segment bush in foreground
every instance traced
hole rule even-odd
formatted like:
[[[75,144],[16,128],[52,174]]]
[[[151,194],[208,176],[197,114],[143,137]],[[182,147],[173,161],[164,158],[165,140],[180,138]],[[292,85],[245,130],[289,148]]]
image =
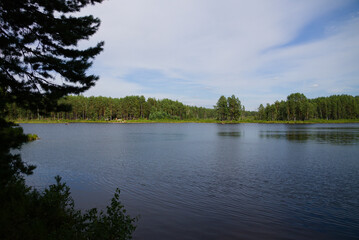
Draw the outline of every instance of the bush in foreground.
[[[66,184],[61,182],[60,176],[55,177],[56,183],[50,186],[41,192],[26,185],[23,175],[31,175],[36,166],[28,165],[22,161],[19,154],[15,154],[10,149],[20,149],[21,145],[29,140],[27,135],[24,134],[22,128],[16,127],[12,124],[0,118],[0,211],[0,239],[73,239],[132,239],[132,234],[136,228],[135,224],[138,218],[131,218],[126,212],[124,207],[119,200],[120,190],[117,189],[113,197],[109,206],[107,206],[105,211],[99,211],[94,208],[83,213],[74,208],[74,202],[70,194],[70,189]]]
[[[120,191],[117,189],[112,199],[111,204],[107,206],[106,211],[99,211],[94,208],[83,213],[79,210],[75,210],[74,206],[74,202],[70,195],[70,189],[66,184],[61,182],[61,178],[57,175],[55,184],[51,185],[42,192],[26,187],[23,181],[17,181],[1,191],[2,212],[0,220],[1,229],[0,234],[0,239],[122,239],[131,239],[133,231],[137,228],[134,224],[138,218],[131,218],[127,213],[119,199]]]

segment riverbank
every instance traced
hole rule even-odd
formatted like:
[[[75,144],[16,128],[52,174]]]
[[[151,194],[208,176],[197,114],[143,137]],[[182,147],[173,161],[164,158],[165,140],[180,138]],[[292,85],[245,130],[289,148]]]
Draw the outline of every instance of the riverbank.
[[[116,120],[107,121],[103,120],[63,120],[41,119],[39,120],[35,119],[30,120],[11,120],[18,124],[23,123],[42,123],[55,124],[61,123],[65,124],[74,123],[117,123],[121,124],[128,123],[205,123],[228,124],[250,123],[269,124],[316,124],[320,123],[320,124],[343,123],[359,123],[359,119],[351,119],[329,120],[315,119],[311,120],[299,121],[269,121],[259,120],[247,119],[236,121],[220,121],[212,119],[194,120],[175,120],[171,119],[151,120],[144,119],[132,120],[124,120],[120,121]]]

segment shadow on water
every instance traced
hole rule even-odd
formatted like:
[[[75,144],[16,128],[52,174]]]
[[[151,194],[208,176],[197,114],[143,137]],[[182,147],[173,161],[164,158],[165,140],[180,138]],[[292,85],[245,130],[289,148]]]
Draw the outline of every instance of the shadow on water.
[[[280,131],[260,131],[260,137],[264,138],[285,139],[289,141],[302,142],[313,142],[323,144],[346,145],[354,145],[358,144],[359,140],[359,128],[319,128],[315,129],[311,128],[291,128],[291,129]]]
[[[233,137],[239,137],[241,136],[241,132],[218,132],[217,134],[218,136]]]

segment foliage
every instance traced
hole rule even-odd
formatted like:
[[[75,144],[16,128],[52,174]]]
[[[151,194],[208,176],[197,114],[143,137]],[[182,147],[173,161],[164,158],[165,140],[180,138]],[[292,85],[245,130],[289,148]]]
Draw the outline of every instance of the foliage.
[[[129,96],[122,98],[92,97],[76,96],[68,96],[59,100],[59,104],[70,106],[64,111],[56,112],[54,111],[38,114],[17,106],[15,103],[7,104],[6,111],[9,119],[19,121],[29,121],[33,120],[44,121],[47,119],[51,121],[79,121],[83,120],[104,121],[119,119],[126,120],[136,120],[140,119],[159,120],[167,119],[170,120],[189,120],[196,121],[206,119],[217,119],[221,121],[231,120],[232,121],[256,119],[256,120],[277,121],[305,121],[317,119],[335,120],[340,119],[355,119],[359,118],[359,96],[337,95],[312,99],[308,99],[302,94],[292,94],[288,96],[287,101],[276,101],[274,104],[260,105],[257,112],[245,111],[238,98],[232,96],[228,98],[221,97],[214,109],[210,109],[201,107],[187,106],[180,102],[167,99],[159,100],[152,98],[145,99],[143,96]],[[230,102],[232,107],[230,111]]]
[[[36,166],[25,164],[21,159],[20,155],[16,153],[12,153],[15,151],[9,151],[12,149],[20,149],[20,148],[24,142],[25,144],[28,140],[27,136],[23,133],[23,129],[10,122],[6,122],[4,119],[0,118],[0,189],[4,189],[10,184],[16,181],[21,178],[22,174],[28,175],[32,173]]]
[[[0,191],[2,210],[0,217],[0,225],[1,223],[0,236],[1,239],[24,239],[25,235],[27,239],[130,239],[135,228],[134,224],[138,218],[131,218],[127,213],[119,199],[120,192],[118,188],[105,212],[92,209],[82,214],[80,210],[75,210],[74,206],[74,202],[70,195],[70,189],[66,184],[61,182],[61,178],[57,175],[55,184],[51,185],[42,192],[26,187],[22,179],[13,183],[6,188]]]
[[[129,216],[119,200],[119,190],[117,190],[111,204],[105,212],[93,209],[83,214],[79,211],[75,210],[73,201],[70,196],[70,190],[65,184],[60,182],[60,177],[56,177],[56,184],[52,185],[48,188],[41,192],[26,186],[24,176],[32,174],[35,166],[24,163],[21,159],[19,154],[13,152],[14,149],[19,149],[25,143],[29,141],[29,136],[23,133],[23,129],[12,123],[6,121],[0,117],[0,203],[1,207],[0,216],[0,239],[109,239],[130,239],[134,230],[136,229],[135,223],[137,219]]]
[[[300,93],[295,93],[288,96],[286,101],[277,101],[273,104],[269,104],[265,107],[261,104],[258,109],[257,120],[276,121],[299,121],[318,120],[322,119],[327,120],[350,119],[359,119],[359,96],[341,95],[334,95],[327,97],[322,97],[311,99],[307,99],[305,95]]]
[[[153,120],[158,119],[175,119],[179,120],[194,119],[211,119],[215,118],[215,110],[201,107],[187,106],[180,102],[167,99],[158,100],[153,98],[148,98],[147,100],[142,96],[129,96],[122,98],[93,97],[75,96],[68,96],[59,100],[59,104],[70,106],[69,110],[57,112],[53,111],[39,115],[23,108],[18,107],[16,104],[8,104],[7,106],[8,118],[15,120],[23,119],[27,120],[36,119],[41,119],[49,115],[52,120],[61,120],[65,119],[70,120],[107,120],[120,119],[124,120],[145,119],[149,119]]]
[[[215,108],[217,116],[217,120],[223,121],[228,120],[234,121],[238,121],[241,115],[242,111],[241,103],[239,99],[234,96],[236,95],[232,95],[231,97],[226,98],[225,96],[221,96],[217,102]]]
[[[217,120],[224,121],[222,120],[227,120],[228,116],[228,108],[227,101],[226,97],[222,95],[217,102],[217,103],[215,107],[217,115]]]
[[[233,95],[232,96],[227,98],[228,106],[228,116],[229,120],[235,121],[239,120],[241,113],[242,107],[241,109],[241,104],[240,100]]]
[[[264,104],[260,104],[259,109],[258,107],[258,111],[257,118],[261,120],[265,119],[265,115],[266,115],[264,106],[262,105]]]
[[[303,120],[308,119],[308,101],[304,94],[298,93],[292,93],[294,94],[290,94],[287,98],[287,104],[288,120]]]
[[[177,116],[174,116],[162,111],[155,111],[157,112],[150,113],[149,118],[149,120],[154,120],[169,119],[177,120],[181,119]]]
[[[29,109],[38,110],[56,107],[56,100],[60,97],[72,93],[80,93],[93,86],[98,77],[94,75],[89,75],[85,72],[92,64],[91,60],[103,50],[103,41],[94,46],[84,49],[77,48],[79,41],[87,39],[97,31],[100,24],[100,20],[91,16],[74,17],[71,13],[76,13],[89,4],[98,3],[104,0],[84,0],[54,1],[32,0],[1,0],[0,5],[0,79],[0,88],[6,98],[7,102],[15,102]]]
[[[38,135],[36,134],[27,134],[27,141],[34,141],[39,139]]]
[[[4,120],[13,114],[16,109],[9,109],[8,106],[20,106],[27,111],[35,111],[38,117],[51,109],[59,111],[61,106],[57,101],[61,97],[71,93],[78,94],[93,86],[98,77],[94,75],[87,75],[86,70],[92,65],[92,59],[102,51],[103,42],[86,49],[78,49],[77,45],[80,40],[87,39],[97,31],[100,23],[99,19],[92,16],[75,17],[70,14],[75,13],[90,4],[99,3],[104,0],[58,0],[54,1],[38,0],[1,0],[0,5],[0,180],[0,239],[130,239],[135,228],[134,222],[138,220],[127,215],[125,210],[119,199],[119,189],[115,194],[110,205],[105,212],[93,209],[83,214],[74,208],[74,203],[70,196],[70,189],[62,182],[60,177],[56,177],[56,184],[50,186],[42,192],[25,185],[24,175],[31,175],[36,166],[25,164],[17,152],[23,144],[38,136],[24,134],[22,128]]]

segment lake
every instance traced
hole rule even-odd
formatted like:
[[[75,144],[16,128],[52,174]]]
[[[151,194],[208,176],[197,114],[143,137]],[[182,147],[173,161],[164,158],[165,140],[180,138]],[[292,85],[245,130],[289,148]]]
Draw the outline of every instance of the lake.
[[[37,133],[41,139],[24,145],[21,151],[23,160],[37,166],[34,175],[27,177],[27,183],[40,189],[55,182],[53,176],[60,175],[69,186],[78,208],[83,209],[95,207],[105,208],[117,187],[121,189],[120,199],[132,216],[141,215],[133,238],[138,239],[359,239],[359,124],[318,124],[298,125],[276,124],[205,124],[193,123],[171,124],[77,124],[21,124],[26,133]]]

